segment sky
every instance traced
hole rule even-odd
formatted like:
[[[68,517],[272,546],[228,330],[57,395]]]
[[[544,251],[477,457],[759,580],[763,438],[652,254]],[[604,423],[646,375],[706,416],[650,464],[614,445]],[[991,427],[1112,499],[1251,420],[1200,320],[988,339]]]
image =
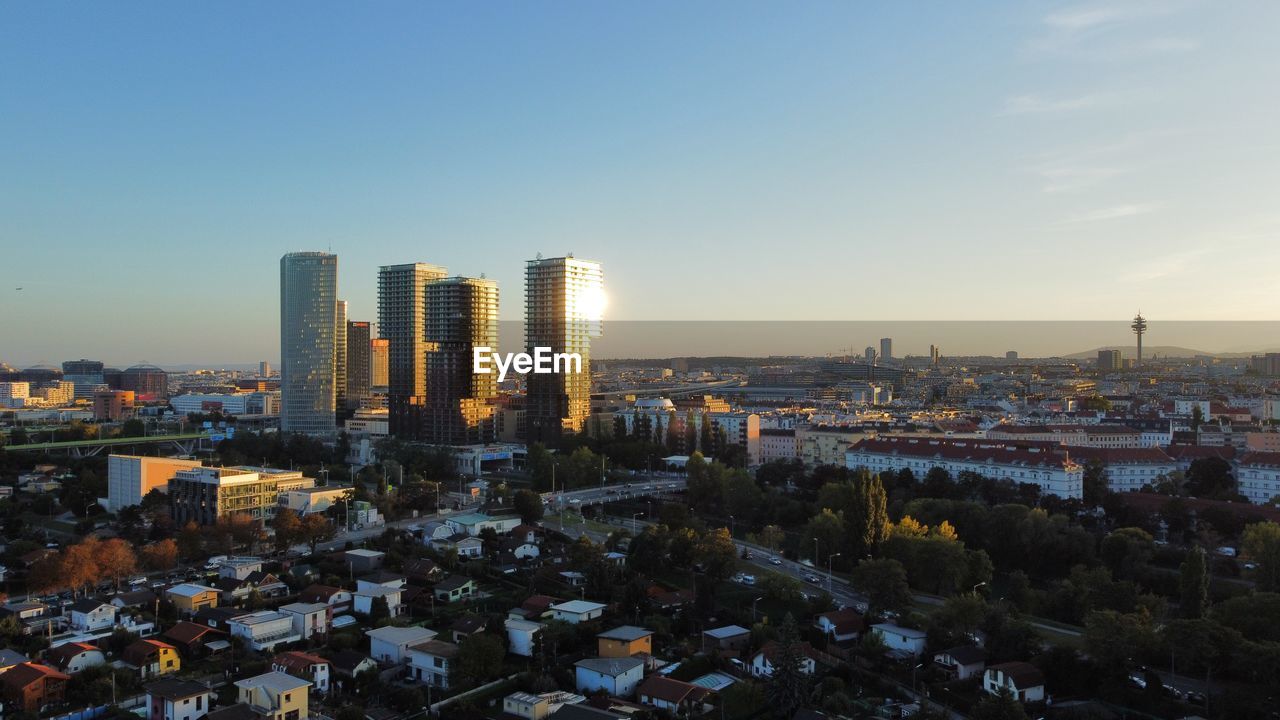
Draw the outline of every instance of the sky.
[[[132,3],[8,2],[0,6],[0,359],[16,366],[90,356],[118,364],[236,363],[278,358],[279,256],[291,250],[331,250],[339,255],[339,286],[353,319],[375,319],[377,266],[420,260],[499,281],[504,319],[521,317],[524,260],[571,253],[603,262],[612,320],[1122,320],[1140,309],[1150,320],[1276,320],[1280,279],[1280,52],[1274,43],[1280,4],[1268,1],[998,2],[556,2],[536,3]]]

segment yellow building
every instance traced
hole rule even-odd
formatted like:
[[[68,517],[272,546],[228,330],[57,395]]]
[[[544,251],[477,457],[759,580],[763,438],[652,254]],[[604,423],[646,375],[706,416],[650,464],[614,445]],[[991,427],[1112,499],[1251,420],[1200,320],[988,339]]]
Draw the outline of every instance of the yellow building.
[[[807,467],[815,467],[821,465],[830,465],[845,466],[845,453],[853,444],[867,436],[861,430],[847,427],[812,425],[796,429],[795,438],[800,458]]]
[[[216,589],[202,585],[188,583],[173,586],[165,591],[166,599],[173,603],[178,611],[179,616],[190,616],[204,608],[217,607],[220,592]]]
[[[259,717],[274,720],[306,720],[309,716],[309,689],[312,683],[283,672],[275,671],[235,682],[238,692],[238,702],[248,706]]]
[[[604,658],[631,657],[638,654],[652,654],[652,631],[634,626],[620,626],[597,635],[598,643],[598,656]]]
[[[153,677],[180,672],[181,666],[181,660],[176,647],[162,641],[147,639],[140,639],[126,647],[122,654],[122,659],[124,663],[137,669],[142,679],[147,679]]]

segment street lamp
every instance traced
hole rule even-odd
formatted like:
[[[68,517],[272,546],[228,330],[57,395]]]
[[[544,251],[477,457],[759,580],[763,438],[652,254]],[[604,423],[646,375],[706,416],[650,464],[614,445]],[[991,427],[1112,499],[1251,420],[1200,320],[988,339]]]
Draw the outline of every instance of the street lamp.
[[[643,512],[632,513],[631,519],[632,521],[632,531],[633,537],[637,532],[636,518],[644,514]]]
[[[983,581],[972,586],[971,592],[972,594],[976,594],[979,587],[987,586],[987,581]]]
[[[833,553],[828,556],[828,579],[827,588],[828,594],[832,594],[833,572],[833,561],[834,557],[841,556],[841,553]]]
[[[912,670],[912,693],[918,696],[914,699],[919,699],[918,695],[919,695],[917,688],[916,675],[916,671],[925,665],[921,663],[914,666]]]
[[[755,598],[752,602],[752,616],[753,620],[752,621],[754,625],[757,616],[756,611],[756,605],[763,597],[763,596]]]
[[[730,523],[730,529],[731,537],[735,536],[736,525],[736,521],[734,515],[729,515]]]

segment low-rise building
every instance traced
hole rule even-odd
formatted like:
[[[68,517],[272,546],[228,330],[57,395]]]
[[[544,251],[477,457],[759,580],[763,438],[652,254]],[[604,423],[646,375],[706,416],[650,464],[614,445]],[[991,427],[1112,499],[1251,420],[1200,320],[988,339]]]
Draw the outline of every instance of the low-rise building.
[[[411,678],[425,684],[448,690],[452,665],[458,655],[459,647],[455,644],[435,639],[431,639],[408,646],[409,672]]]
[[[105,664],[105,654],[97,647],[83,642],[68,642],[50,649],[45,654],[45,661],[59,670],[73,676],[86,669],[100,665]]]
[[[140,639],[127,646],[121,656],[123,662],[137,671],[141,679],[146,679],[176,673],[181,670],[181,661],[176,647],[162,641],[151,639]]]
[[[860,441],[851,447],[846,454],[846,466],[852,469],[864,468],[873,473],[887,474],[906,469],[921,477],[934,467],[946,470],[954,477],[961,473],[970,472],[991,479],[1038,485],[1045,494],[1078,499],[1083,496],[1083,466],[1072,459],[1064,446],[1050,443],[1016,445],[992,440],[951,440],[910,437],[882,437]]]
[[[925,631],[912,628],[905,628],[892,623],[878,623],[871,626],[871,631],[878,635],[886,647],[891,651],[906,653],[914,657],[919,657],[924,651],[927,640],[927,635]]]
[[[632,626],[620,626],[597,634],[598,648],[597,656],[606,658],[621,657],[630,657],[641,654],[651,655],[653,650],[652,645],[653,632],[643,628]]]
[[[170,587],[165,592],[165,596],[177,609],[179,616],[191,616],[203,609],[217,607],[221,592],[216,588],[197,584],[185,583]]]
[[[752,657],[749,666],[752,677],[760,678],[772,678],[778,654],[783,647],[775,641],[768,641]],[[808,643],[800,643],[801,651],[801,672],[806,675],[813,675],[816,670],[816,664],[811,647]]]
[[[577,661],[575,665],[576,686],[577,692],[590,695],[602,691],[610,695],[624,698],[631,696],[643,678],[645,661],[640,658],[589,658]]]
[[[283,605],[278,609],[280,613],[289,616],[293,623],[294,632],[300,634],[303,640],[309,639],[316,635],[323,635],[328,634],[332,611],[329,605],[322,603],[306,603],[299,602]]]
[[[247,646],[258,652],[269,651],[279,645],[302,640],[302,633],[294,629],[294,616],[276,611],[263,610],[240,616],[228,622],[228,628],[231,635],[242,639]]]
[[[1008,691],[1013,697],[1022,702],[1032,703],[1044,701],[1045,696],[1044,689],[1044,677],[1040,670],[1029,663],[1017,661],[987,667],[983,675],[983,690],[995,696],[1003,689]]]
[[[294,677],[286,673],[273,671],[251,678],[235,681],[239,703],[246,705],[261,718],[275,720],[307,720],[309,716],[309,681]]]
[[[311,682],[316,691],[322,693],[327,693],[330,688],[331,665],[329,661],[322,657],[309,653],[297,651],[288,651],[275,656],[272,661],[272,670],[287,673],[291,675]]]
[[[70,607],[70,626],[74,629],[81,632],[90,632],[112,627],[116,624],[117,608],[94,598],[84,598],[74,602]]]
[[[3,692],[6,710],[18,709],[31,713],[40,713],[42,709],[62,703],[65,697],[66,685],[71,680],[70,676],[51,667],[40,663],[25,662],[12,666],[0,675],[0,688]]]
[[[986,652],[981,648],[969,645],[950,648],[934,654],[933,659],[934,664],[952,680],[964,680],[981,675],[985,668]]]
[[[147,684],[144,688],[147,695],[147,720],[199,720],[207,715],[211,709],[215,695],[208,686],[195,681],[166,678]]]
[[[574,624],[578,624],[599,618],[603,615],[606,606],[602,604],[583,600],[575,600],[556,604],[550,606],[551,618]]]
[[[436,638],[438,632],[417,626],[404,627],[387,626],[370,630],[365,633],[370,639],[370,655],[377,663],[402,664],[408,660],[408,647]]]

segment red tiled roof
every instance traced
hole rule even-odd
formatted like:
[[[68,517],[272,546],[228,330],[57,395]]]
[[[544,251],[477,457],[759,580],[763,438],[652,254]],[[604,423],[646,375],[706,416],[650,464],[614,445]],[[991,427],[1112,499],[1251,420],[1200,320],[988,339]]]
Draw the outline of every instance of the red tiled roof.
[[[185,645],[188,645],[198,640],[208,633],[222,633],[218,629],[199,624],[186,621],[180,621],[163,633],[163,637]]]
[[[1168,455],[1176,460],[1192,460],[1204,458],[1216,457],[1230,461],[1235,457],[1235,448],[1227,446],[1179,445],[1170,445],[1165,449]]]
[[[1242,456],[1239,462],[1241,466],[1249,466],[1273,468],[1280,467],[1280,452],[1272,452],[1254,451],[1248,452]]]
[[[637,693],[640,697],[647,697],[673,704],[678,705],[690,700],[694,700],[705,693],[699,693],[700,690],[706,691],[700,686],[659,675],[652,675],[639,686]]]
[[[69,682],[70,676],[41,663],[26,662],[13,666],[0,675],[0,681],[4,687],[14,690],[19,690],[28,686],[37,681],[45,679],[58,679]]]
[[[1053,446],[1018,444],[988,440],[949,440],[918,438],[881,438],[861,440],[850,447],[849,452],[862,452],[887,455],[897,455],[932,459],[1055,467],[1060,468],[1078,464],[1070,459],[1064,448]]]

